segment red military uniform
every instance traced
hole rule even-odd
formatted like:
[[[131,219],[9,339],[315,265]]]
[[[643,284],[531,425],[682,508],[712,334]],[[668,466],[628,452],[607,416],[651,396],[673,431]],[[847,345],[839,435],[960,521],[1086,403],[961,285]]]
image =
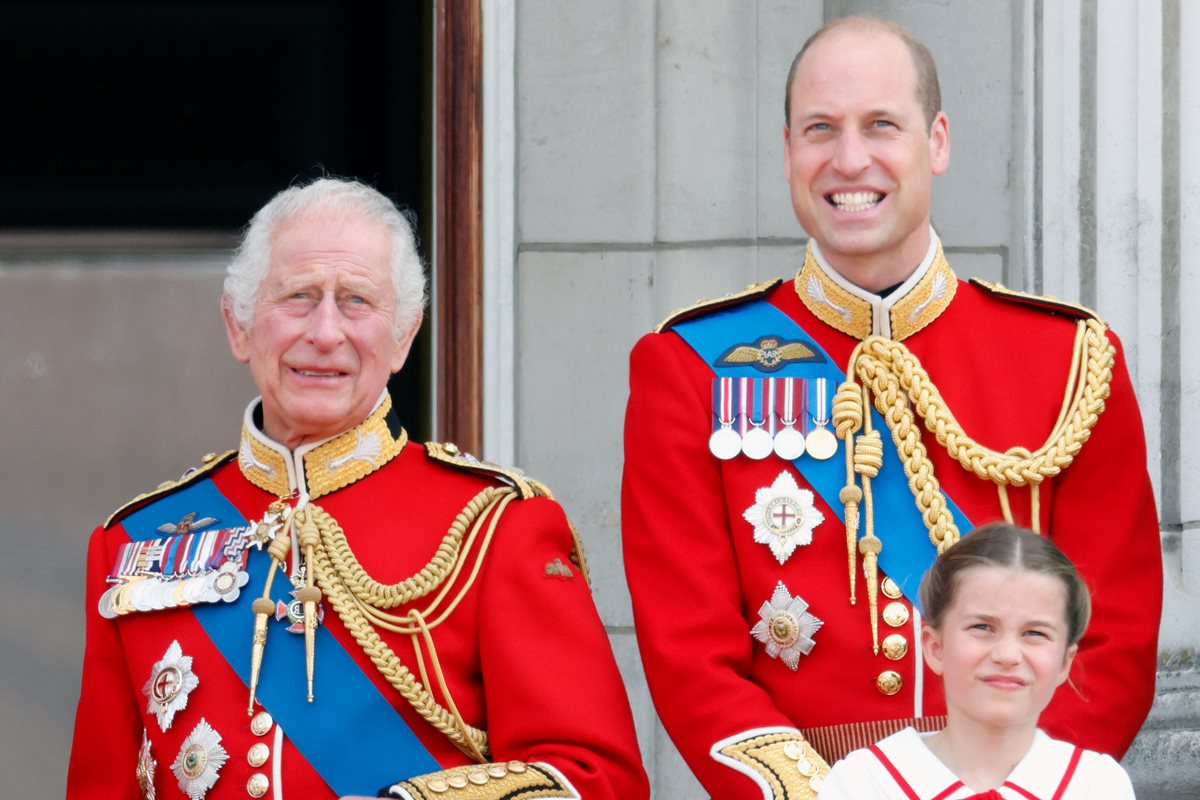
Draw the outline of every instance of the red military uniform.
[[[777,457],[718,459],[708,450],[714,420],[713,369],[671,327],[761,299],[801,326],[843,372],[858,342],[873,334],[900,341],[917,356],[961,427],[985,446],[1002,453],[1016,446],[1037,450],[1056,427],[1072,362],[1078,322],[1090,312],[956,280],[935,242],[918,272],[884,300],[847,283],[811,251],[797,278],[681,312],[639,342],[632,353],[622,506],[625,559],[642,659],[660,718],[692,770],[714,798],[750,797],[755,783],[765,796],[805,796],[789,782],[814,772],[794,733],[800,728],[829,762],[908,724],[923,729],[940,727],[945,710],[940,681],[921,663],[918,613],[880,573],[879,654],[874,653],[865,576],[859,556],[854,606],[850,604],[846,533],[829,503],[813,491],[811,542],[795,541],[782,559],[757,537],[751,520],[760,490],[799,496],[811,488],[791,463]],[[1042,717],[1041,725],[1053,736],[1120,757],[1137,732],[1152,702],[1162,592],[1160,543],[1139,411],[1118,346],[1105,408],[1069,467],[1041,483],[1037,499],[1040,526],[1076,564],[1093,592],[1094,614],[1071,676]],[[917,419],[940,487],[976,526],[1002,517],[998,488],[954,461]],[[1032,492],[1027,486],[1008,488],[1014,522],[1031,526]],[[889,509],[876,504],[873,524],[885,550],[889,545]],[[772,608],[792,649],[769,641]],[[739,341],[754,344],[777,330],[745,330]]]
[[[88,564],[86,653],[68,785],[69,798],[232,798],[255,797],[332,798],[344,793],[372,795],[387,782],[413,778],[403,787],[411,796],[542,797],[632,798],[649,794],[623,685],[591,597],[581,552],[561,508],[532,480],[461,457],[452,446],[424,448],[407,442],[386,400],[359,428],[293,454],[262,436],[248,411],[239,456],[211,460],[202,472],[123,509],[91,538]],[[388,612],[421,629],[410,611],[421,610],[425,632],[409,635],[371,626],[416,683],[426,710],[438,706],[454,732],[469,725],[486,731],[486,765],[470,757],[415,709],[384,677],[344,622],[318,569],[317,582],[326,591],[323,625],[333,640],[317,640],[313,704],[304,703],[304,657],[281,664],[271,658],[289,640],[288,621],[270,620],[258,695],[269,711],[272,683],[288,679],[298,686],[289,727],[256,704],[251,718],[243,672],[251,661],[253,580],[231,604],[235,628],[233,654],[222,652],[202,616],[211,604],[177,607],[159,591],[156,610],[132,608],[139,603],[109,592],[105,576],[131,575],[133,568],[120,562],[132,537],[126,526],[162,523],[167,534],[229,523],[201,507],[181,519],[171,500],[207,480],[252,526],[281,495],[294,505],[325,511],[344,532],[350,551],[370,578],[417,595]],[[420,778],[402,774],[396,765],[370,765],[374,777],[352,774],[331,786],[308,757],[328,745],[352,754],[367,743],[394,754],[401,745],[372,741],[384,727],[378,717],[361,719],[330,704],[342,687],[323,670],[334,660],[334,640],[388,709],[394,709],[428,752],[432,768]],[[286,588],[300,545],[294,545],[274,580]],[[263,569],[267,559],[251,550],[247,572]],[[446,537],[455,525],[461,535],[456,545]],[[315,750],[299,749],[299,733]]]

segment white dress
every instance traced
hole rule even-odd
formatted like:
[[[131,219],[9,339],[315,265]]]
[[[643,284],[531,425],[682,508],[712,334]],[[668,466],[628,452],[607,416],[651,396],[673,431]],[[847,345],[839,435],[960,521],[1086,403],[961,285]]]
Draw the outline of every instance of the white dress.
[[[882,740],[871,748],[856,750],[834,765],[821,787],[819,800],[965,800],[977,797],[993,800],[1132,800],[1135,796],[1128,776],[1120,765],[1109,756],[1052,739],[1040,730],[1036,731],[1030,750],[1012,771],[1003,785],[992,792],[979,793],[969,788],[935,756],[923,740],[924,736],[909,727]]]

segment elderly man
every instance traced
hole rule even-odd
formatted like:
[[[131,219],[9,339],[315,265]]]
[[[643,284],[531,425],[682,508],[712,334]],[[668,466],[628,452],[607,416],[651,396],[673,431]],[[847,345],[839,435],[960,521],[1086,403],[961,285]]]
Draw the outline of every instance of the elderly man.
[[[392,411],[385,383],[403,364],[421,320],[425,281],[409,224],[385,196],[356,182],[325,179],[281,192],[256,214],[229,269],[222,308],[233,355],[248,366],[262,395],[247,408],[238,448],[124,506],[93,534],[88,557],[87,646],[68,785],[70,798],[328,798],[376,793],[403,798],[634,798],[648,795],[624,687],[593,604],[580,542],[546,488],[516,472],[484,464],[446,445],[411,443]]]
[[[797,219],[811,238],[797,275],[676,313],[638,343],[632,355],[623,492],[624,546],[641,653],[657,711],[685,759],[713,798],[806,797],[820,786],[824,764],[908,725],[928,731],[944,724],[945,704],[938,682],[921,661],[917,584],[938,552],[977,525],[1003,517],[1048,534],[1075,561],[1095,595],[1095,613],[1071,677],[1042,718],[1049,734],[1119,756],[1137,733],[1153,698],[1161,587],[1160,545],[1140,417],[1116,339],[1089,310],[956,278],[929,223],[932,178],[948,167],[951,137],[928,50],[900,27],[875,18],[837,20],[813,35],[793,62],[785,97],[784,166]]]

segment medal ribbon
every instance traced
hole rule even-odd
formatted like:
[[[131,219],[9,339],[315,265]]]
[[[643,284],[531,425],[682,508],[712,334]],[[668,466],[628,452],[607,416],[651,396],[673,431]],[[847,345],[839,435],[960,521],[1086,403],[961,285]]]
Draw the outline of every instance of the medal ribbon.
[[[765,300],[757,299],[676,324],[672,328],[719,377],[734,377],[740,380],[761,376],[761,371],[753,365],[717,365],[718,359],[734,344],[745,340],[746,331],[770,331],[785,339],[801,341],[820,356],[819,360],[789,363],[780,367],[781,377],[825,378],[828,386],[839,386],[846,377],[823,349],[797,322]],[[888,516],[888,531],[879,560],[880,568],[896,582],[915,607],[920,608],[917,592],[920,580],[936,558],[937,553],[913,499],[892,436],[881,436],[883,447],[883,466],[871,483],[876,509],[885,509]],[[839,438],[836,456],[825,461],[803,456],[791,463],[843,524],[845,510],[838,494],[845,484],[844,443]],[[948,495],[947,504],[960,531],[969,531],[974,527]],[[873,407],[870,411],[876,430],[889,430],[882,416]]]
[[[714,378],[713,383],[713,405],[717,424],[714,425],[714,430],[725,427],[731,427],[735,417],[733,390],[733,380],[729,378]]]
[[[325,626],[317,627],[316,694],[313,704],[306,701],[304,637],[277,634],[268,639],[256,699],[275,719],[289,739],[338,796],[369,793],[398,780],[442,769],[398,712]],[[265,550],[249,551],[249,581],[235,602],[196,605],[189,608],[232,669],[248,687],[254,616],[250,608],[253,598],[262,596],[271,558]],[[178,519],[190,511],[215,517],[230,528],[249,524],[208,478],[170,494],[126,517],[120,525],[135,542],[124,547],[145,545],[154,535],[162,519]],[[286,603],[291,601],[289,581],[275,580],[271,598]]]

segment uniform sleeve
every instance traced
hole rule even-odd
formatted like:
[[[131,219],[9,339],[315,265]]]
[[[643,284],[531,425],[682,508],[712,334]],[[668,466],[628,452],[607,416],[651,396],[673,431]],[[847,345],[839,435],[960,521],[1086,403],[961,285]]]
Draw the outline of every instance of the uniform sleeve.
[[[548,765],[567,780],[581,798],[636,800],[649,796],[648,782],[641,761],[631,712],[623,683],[585,577],[571,561],[572,538],[567,519],[558,504],[542,497],[511,502],[504,512],[483,575],[479,631],[487,720],[493,761],[515,760]]]
[[[1146,449],[1141,418],[1119,343],[1113,336],[1117,351],[1106,408],[1075,461],[1056,481],[1048,529],[1054,541],[1077,566],[1092,592],[1093,614],[1067,684],[1061,686],[1039,723],[1051,736],[1120,758],[1126,751],[1147,716],[1154,697],[1158,636],[1163,594],[1160,532],[1146,462]]]
[[[131,688],[128,670],[115,623],[100,616],[98,609],[99,598],[106,588],[105,576],[111,567],[104,544],[104,531],[98,528],[92,535],[88,553],[85,600],[86,638],[79,702],[76,715],[66,794],[68,800],[122,800],[141,797],[136,775],[143,730],[140,712],[141,697]]]
[[[718,461],[707,450],[711,409],[708,387],[687,374],[683,359],[691,354],[674,334],[649,334],[638,343],[631,356],[631,390],[625,422],[625,461],[622,490],[622,523],[625,566],[633,602],[636,632],[649,687],[662,723],[695,775],[713,797],[753,797],[765,794],[755,781],[717,759],[713,745],[755,735],[755,731],[795,727],[763,690],[748,678],[752,656],[751,638],[745,618]]]

